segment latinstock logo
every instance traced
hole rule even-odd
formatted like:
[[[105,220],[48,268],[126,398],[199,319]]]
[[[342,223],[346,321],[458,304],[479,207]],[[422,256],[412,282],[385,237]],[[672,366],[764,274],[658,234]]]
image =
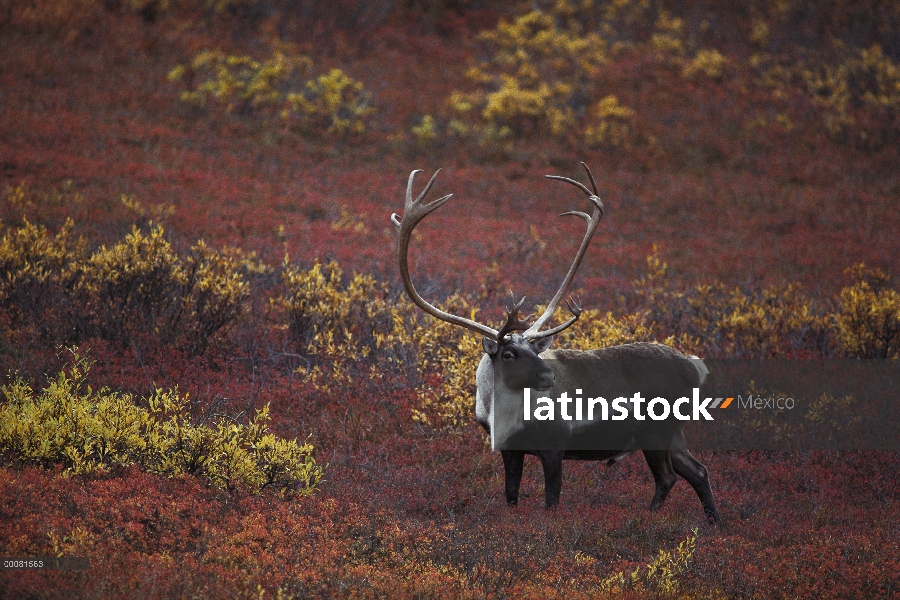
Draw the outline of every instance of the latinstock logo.
[[[674,361],[606,361],[601,365],[573,360],[546,360],[557,377],[553,388],[509,386],[497,377],[489,411],[492,448],[502,450],[562,450],[574,457],[613,456],[634,450],[668,450],[689,442],[691,450],[740,451],[881,450],[900,451],[900,361],[706,359],[707,375],[700,384],[685,381],[691,373]]]
[[[709,410],[726,408],[732,404],[734,397],[718,398],[707,397],[700,400],[700,388],[694,387],[691,397],[680,397],[673,402],[663,397],[654,397],[648,401],[639,391],[628,397],[622,396],[614,398],[611,402],[602,397],[583,398],[583,389],[576,389],[572,397],[565,390],[554,400],[546,396],[536,397],[532,403],[533,392],[530,387],[523,390],[523,421],[555,421],[558,414],[561,421],[622,421],[632,418],[639,421],[650,420],[663,421],[671,417],[683,421],[715,420]]]

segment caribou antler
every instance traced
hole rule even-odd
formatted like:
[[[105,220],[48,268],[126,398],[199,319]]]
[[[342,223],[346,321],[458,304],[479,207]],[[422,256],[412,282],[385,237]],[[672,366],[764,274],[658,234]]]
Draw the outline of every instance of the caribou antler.
[[[581,244],[570,268],[559,289],[542,314],[522,335],[529,339],[540,339],[560,332],[573,324],[579,317],[581,313],[581,308],[577,301],[567,300],[567,307],[573,316],[560,326],[541,332],[540,328],[551,318],[557,309],[560,301],[566,294],[585,254],[594,232],[603,214],[603,205],[598,195],[596,183],[589,169],[585,163],[581,162],[591,184],[592,191],[581,183],[569,178],[547,174],[547,178],[566,182],[577,187],[586,193],[594,208],[591,215],[578,211],[568,211],[559,216],[573,215],[584,218],[587,223],[587,229]]]
[[[507,320],[499,331],[469,319],[448,313],[432,305],[422,298],[412,284],[408,262],[408,250],[412,232],[419,222],[450,199],[452,193],[426,204],[422,202],[433,186],[440,170],[436,171],[420,194],[413,200],[412,191],[415,177],[421,170],[412,171],[408,180],[404,213],[401,219],[395,212],[391,216],[391,220],[398,229],[398,264],[405,289],[413,302],[429,315],[446,322],[464,327],[474,332],[500,341],[512,331],[524,331],[523,336],[532,340],[544,338],[560,332],[572,325],[581,315],[582,309],[577,299],[567,298],[566,305],[572,317],[565,322],[551,329],[541,332],[540,328],[552,317],[566,293],[583,258],[591,238],[603,214],[603,208],[594,179],[586,164],[582,163],[592,186],[593,192],[577,181],[564,177],[548,175],[547,177],[569,183],[583,190],[594,207],[591,215],[578,211],[569,211],[561,214],[578,216],[587,220],[587,230],[574,260],[561,286],[541,316],[530,326],[525,322],[530,316],[519,318],[519,311],[525,298],[516,302],[513,296],[507,310]]]
[[[519,318],[519,311],[525,299],[524,295],[518,302],[515,302],[515,298],[511,290],[510,297],[511,303],[507,306],[506,311],[507,318],[506,322],[497,333],[497,340],[501,341],[505,336],[514,331],[522,331],[528,329],[529,325],[526,321],[533,315],[529,315],[523,318]]]
[[[408,249],[412,232],[417,224],[429,214],[444,204],[453,194],[449,194],[425,205],[421,202],[432,188],[440,169],[436,171],[420,194],[413,200],[412,191],[415,175],[422,171],[417,169],[411,172],[408,182],[404,212],[401,220],[395,212],[391,215],[391,220],[398,229],[398,257],[399,267],[404,286],[408,294],[415,304],[428,314],[440,320],[464,327],[485,336],[498,339],[498,331],[469,319],[448,313],[435,307],[422,298],[415,289],[412,283],[409,271],[408,258]]]

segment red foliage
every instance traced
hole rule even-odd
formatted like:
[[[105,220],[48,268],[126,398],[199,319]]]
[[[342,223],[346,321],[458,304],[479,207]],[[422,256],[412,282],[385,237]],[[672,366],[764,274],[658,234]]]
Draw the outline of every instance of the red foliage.
[[[423,240],[413,248],[415,277],[438,282],[435,297],[458,288],[500,296],[509,288],[538,297],[557,284],[542,275],[560,272],[571,258],[575,225],[554,216],[584,203],[576,193],[538,177],[546,172],[574,176],[578,159],[592,165],[608,210],[579,278],[584,306],[613,308],[656,243],[677,286],[716,281],[758,285],[799,281],[826,299],[837,295],[844,268],[861,261],[900,276],[896,175],[897,149],[868,154],[836,144],[815,130],[791,136],[773,130],[746,137],[739,117],[767,101],[715,82],[686,83],[678,74],[625,58],[606,82],[627,106],[637,107],[660,146],[611,153],[537,141],[510,158],[470,149],[420,149],[390,137],[440,109],[450,91],[463,85],[462,64],[476,52],[468,32],[496,20],[494,12],[442,20],[432,33],[422,23],[394,22],[364,35],[358,46],[332,48],[314,57],[325,64],[338,63],[372,90],[382,111],[374,131],[348,145],[303,138],[268,123],[184,107],[166,80],[166,71],[204,47],[228,43],[249,52],[255,42],[205,26],[185,28],[106,13],[101,26],[69,42],[1,25],[0,176],[8,186],[27,185],[43,199],[29,206],[1,204],[4,222],[21,216],[57,228],[70,215],[93,245],[120,239],[135,219],[118,200],[121,194],[176,208],[166,224],[182,251],[201,236],[212,246],[237,245],[272,263],[335,257],[346,271],[372,272],[394,282],[394,231],[388,216],[399,210],[409,170],[445,166],[433,196],[455,191],[455,199],[422,226]],[[598,583],[618,570],[629,572],[700,527],[697,549],[683,583],[686,595],[781,597],[888,597],[900,594],[900,457],[894,454],[705,454],[726,525],[717,529],[705,524],[692,491],[682,483],[660,513],[647,513],[649,474],[636,456],[609,470],[593,464],[567,465],[562,508],[544,512],[539,468],[528,462],[520,508],[508,511],[502,499],[501,464],[474,423],[463,432],[424,432],[410,418],[416,392],[400,384],[357,379],[338,393],[323,394],[286,369],[277,331],[239,331],[241,353],[191,358],[165,348],[121,347],[95,339],[87,344],[96,362],[92,382],[138,393],[176,385],[196,401],[198,412],[213,404],[234,412],[271,402],[272,430],[286,437],[310,435],[328,479],[311,499],[223,496],[190,477],[170,480],[133,471],[86,479],[35,469],[0,469],[0,555],[39,556],[58,550],[93,560],[88,572],[0,571],[1,597],[257,597],[260,590],[305,596],[594,597]],[[54,350],[4,325],[0,347],[2,365],[37,378],[60,367]],[[366,225],[363,231],[334,229],[343,207]],[[525,235],[536,224],[547,251],[531,253]],[[579,563],[576,552],[596,560]]]

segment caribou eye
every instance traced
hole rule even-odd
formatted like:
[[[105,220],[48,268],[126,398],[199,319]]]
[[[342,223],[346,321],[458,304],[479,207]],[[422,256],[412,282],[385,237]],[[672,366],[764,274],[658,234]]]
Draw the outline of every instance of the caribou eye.
[[[515,359],[516,357],[515,353],[511,351],[507,351],[503,352],[502,357],[504,359],[509,359],[507,360]]]

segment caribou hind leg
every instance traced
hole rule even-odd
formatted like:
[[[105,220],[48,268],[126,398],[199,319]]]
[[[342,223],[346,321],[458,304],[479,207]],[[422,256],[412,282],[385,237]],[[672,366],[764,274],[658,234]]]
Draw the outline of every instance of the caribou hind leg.
[[[698,495],[708,519],[714,522],[719,522],[720,518],[711,490],[707,468],[694,457],[690,453],[686,448],[672,449],[671,460],[675,473],[688,481]]]
[[[644,450],[643,453],[647,463],[653,475],[656,487],[654,496],[651,502],[650,510],[657,510],[662,506],[675,483],[677,479],[672,463],[670,451]]]

